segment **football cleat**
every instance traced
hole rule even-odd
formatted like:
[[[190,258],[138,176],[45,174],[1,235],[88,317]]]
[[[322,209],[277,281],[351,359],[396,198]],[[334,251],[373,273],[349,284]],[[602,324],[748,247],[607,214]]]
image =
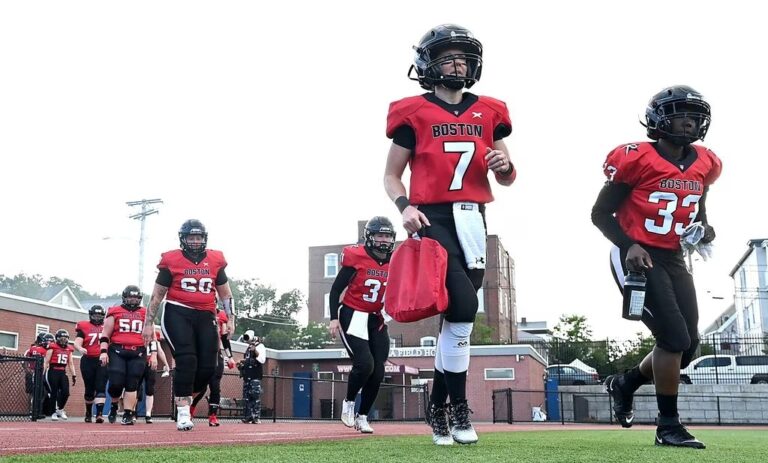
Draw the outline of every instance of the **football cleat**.
[[[178,407],[177,422],[177,430],[182,431],[189,431],[194,428],[194,424],[190,415],[190,411],[189,407],[184,406],[182,407]]]
[[[355,419],[354,425],[355,429],[363,433],[373,433],[374,431],[372,427],[368,424],[367,415],[357,415]]]
[[[220,426],[220,424],[217,418],[217,415],[215,414],[211,414],[208,418],[209,427],[216,427]]]
[[[341,420],[345,426],[349,427],[353,427],[355,424],[355,410],[354,412],[355,405],[355,401],[350,401],[344,400],[342,406]]]
[[[447,405],[438,406],[432,403],[429,410],[429,423],[432,428],[433,434],[433,443],[440,446],[449,445],[453,445],[454,440],[449,430]]]
[[[469,416],[472,411],[468,406],[467,401],[462,401],[455,404],[451,404],[450,408],[451,418],[451,434],[454,441],[460,444],[469,444],[478,442],[478,437],[471,423]]]
[[[605,385],[606,391],[610,394],[613,401],[613,407],[614,415],[623,428],[630,428],[633,424],[634,419],[633,400],[633,394],[624,392],[621,387],[625,385],[624,375],[617,374],[608,376],[605,381]]]
[[[681,424],[678,417],[671,418],[667,417],[658,417],[658,425],[655,436],[655,445],[660,446],[667,446],[682,447],[700,449],[706,449],[705,444],[700,441],[688,432],[687,428]]]

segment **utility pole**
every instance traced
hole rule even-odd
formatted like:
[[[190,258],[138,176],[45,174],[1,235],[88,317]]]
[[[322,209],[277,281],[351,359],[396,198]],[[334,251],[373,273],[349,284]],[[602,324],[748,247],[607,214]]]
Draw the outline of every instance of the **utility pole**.
[[[147,216],[159,213],[158,209],[151,208],[150,205],[164,202],[160,199],[141,199],[143,200],[125,202],[130,207],[141,206],[141,211],[128,217],[132,219],[139,220],[141,224],[140,238],[139,243],[139,261],[138,284],[139,288],[143,287],[144,267],[145,232],[145,220]]]

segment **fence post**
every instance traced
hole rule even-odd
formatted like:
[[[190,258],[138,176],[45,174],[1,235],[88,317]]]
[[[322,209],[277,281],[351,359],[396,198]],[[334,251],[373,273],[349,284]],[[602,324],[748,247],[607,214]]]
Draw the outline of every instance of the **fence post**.
[[[561,424],[563,425],[565,424],[564,415],[564,408],[563,393],[559,391],[559,387],[558,389],[558,394],[560,398],[560,406]]]
[[[507,422],[508,424],[512,424],[514,420],[513,419],[513,412],[512,393],[512,389],[508,388],[506,392],[507,398]]]
[[[277,386],[278,378],[275,374],[273,377],[273,389],[272,387],[273,393],[273,423],[276,423],[277,407]]]

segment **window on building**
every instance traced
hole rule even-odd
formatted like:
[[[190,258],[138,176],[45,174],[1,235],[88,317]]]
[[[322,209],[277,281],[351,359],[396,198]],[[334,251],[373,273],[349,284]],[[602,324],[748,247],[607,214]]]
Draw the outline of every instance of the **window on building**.
[[[514,368],[484,368],[484,374],[485,380],[515,380]]]
[[[321,372],[317,372],[317,378],[318,380],[331,381],[334,379],[334,373],[331,371],[319,371]]]
[[[477,295],[478,299],[478,313],[485,313],[485,306],[484,289],[482,286],[478,291]]]
[[[747,287],[746,268],[742,267],[739,272],[740,282],[740,289],[744,291]]]
[[[422,337],[420,340],[420,346],[423,347],[435,347],[436,345],[436,337],[430,336],[425,336],[427,337]]]
[[[338,257],[339,257],[337,253],[329,253],[324,255],[324,278],[335,278],[338,272]]]
[[[329,319],[330,319],[330,302],[329,298],[330,294],[329,293],[325,293],[324,298],[324,318]]]
[[[14,332],[0,331],[0,347],[4,347],[10,350],[18,350],[18,342],[19,334]]]
[[[393,337],[390,337],[389,341],[390,343],[390,348],[397,348],[397,338]]]
[[[44,333],[48,333],[50,332],[50,328],[49,325],[37,324],[36,325],[36,334]]]

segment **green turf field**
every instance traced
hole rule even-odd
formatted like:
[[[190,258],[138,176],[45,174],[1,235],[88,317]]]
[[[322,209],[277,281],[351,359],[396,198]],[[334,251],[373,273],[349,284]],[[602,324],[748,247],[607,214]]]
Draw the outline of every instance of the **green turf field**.
[[[210,462],[318,462],[341,463],[364,462],[428,462],[432,461],[459,462],[523,462],[527,463],[550,462],[608,462],[647,463],[674,462],[756,463],[768,460],[768,432],[725,428],[721,430],[695,430],[695,435],[709,446],[704,450],[661,448],[653,446],[653,430],[567,431],[492,433],[480,434],[480,443],[469,446],[436,447],[432,443],[429,435],[402,437],[380,437],[372,436],[360,439],[296,444],[270,444],[239,446],[217,446],[139,450],[100,451],[20,456],[0,458],[4,462],[109,462],[124,463],[134,461],[143,463],[156,462],[182,462],[187,463]]]

